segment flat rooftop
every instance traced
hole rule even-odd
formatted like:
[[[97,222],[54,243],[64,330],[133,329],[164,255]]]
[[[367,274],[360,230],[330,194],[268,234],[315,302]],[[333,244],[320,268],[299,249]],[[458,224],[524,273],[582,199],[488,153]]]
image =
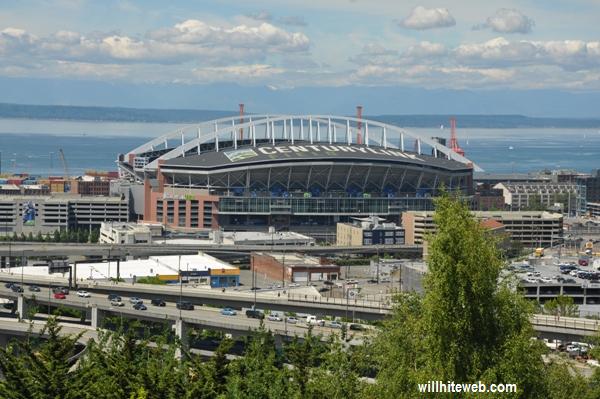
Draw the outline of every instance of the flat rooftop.
[[[162,168],[185,169],[202,169],[207,171],[233,167],[261,165],[292,161],[325,162],[349,161],[360,162],[396,163],[437,167],[446,170],[470,170],[469,166],[457,161],[404,151],[394,148],[388,148],[350,144],[326,144],[320,143],[299,142],[295,144],[279,143],[275,145],[269,144],[261,144],[254,147],[246,147],[235,150],[213,151],[165,160]]]

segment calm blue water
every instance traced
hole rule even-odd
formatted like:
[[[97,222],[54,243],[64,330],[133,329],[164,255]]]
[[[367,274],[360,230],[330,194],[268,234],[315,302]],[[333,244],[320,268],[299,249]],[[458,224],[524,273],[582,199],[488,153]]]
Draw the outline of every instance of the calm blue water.
[[[26,172],[32,174],[48,175],[53,174],[61,175],[63,170],[58,155],[59,149],[64,149],[70,174],[79,174],[88,169],[115,170],[115,161],[118,153],[124,153],[152,137],[174,130],[178,124],[51,121],[0,119],[0,144],[2,172]],[[532,129],[458,129],[459,144],[466,150],[466,156],[489,172],[526,172],[544,169],[568,168],[586,172],[600,167],[600,130],[536,128]],[[449,136],[449,130],[425,129],[409,129],[430,136]]]

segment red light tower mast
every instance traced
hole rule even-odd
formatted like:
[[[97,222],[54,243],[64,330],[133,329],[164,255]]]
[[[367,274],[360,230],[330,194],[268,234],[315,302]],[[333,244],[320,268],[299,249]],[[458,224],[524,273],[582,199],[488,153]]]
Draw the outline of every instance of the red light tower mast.
[[[465,155],[465,151],[460,147],[457,140],[456,131],[456,119],[453,117],[450,119],[451,129],[450,148],[455,152],[460,155],[463,156]]]

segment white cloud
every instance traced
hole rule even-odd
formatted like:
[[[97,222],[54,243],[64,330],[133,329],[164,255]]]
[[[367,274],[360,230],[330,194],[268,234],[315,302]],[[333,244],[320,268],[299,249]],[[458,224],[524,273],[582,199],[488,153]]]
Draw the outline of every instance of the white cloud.
[[[568,70],[580,70],[600,67],[600,41],[589,42],[578,40],[546,41],[529,41],[525,40],[515,41],[509,41],[501,37],[499,37],[482,43],[464,44],[457,47],[454,51],[456,58],[463,62],[475,64],[497,65],[509,65],[513,66],[524,65],[556,65]]]
[[[21,58],[28,56],[40,60],[55,60],[102,64],[119,63],[148,63],[175,64],[194,62],[210,65],[264,61],[267,57],[293,53],[305,53],[309,47],[309,38],[302,33],[287,31],[266,22],[254,26],[244,24],[231,26],[214,26],[198,20],[186,20],[171,27],[150,32],[143,38],[132,37],[116,33],[98,33],[86,35],[70,31],[60,31],[44,37],[37,37],[21,29],[9,28],[0,31],[0,53],[6,58]]]
[[[421,30],[454,26],[456,22],[454,18],[446,8],[426,8],[422,6],[416,6],[406,18],[399,22],[400,26],[409,29]]]
[[[535,24],[534,20],[524,14],[516,9],[509,9],[503,8],[496,11],[494,15],[488,17],[485,23],[474,27],[474,29],[484,29],[489,28],[498,33],[521,33],[523,34],[530,33]]]
[[[253,64],[251,65],[242,65],[219,67],[198,68],[193,70],[195,77],[202,81],[212,82],[217,81],[241,81],[246,82],[259,79],[261,80],[272,76],[284,73],[284,69],[264,64]]]

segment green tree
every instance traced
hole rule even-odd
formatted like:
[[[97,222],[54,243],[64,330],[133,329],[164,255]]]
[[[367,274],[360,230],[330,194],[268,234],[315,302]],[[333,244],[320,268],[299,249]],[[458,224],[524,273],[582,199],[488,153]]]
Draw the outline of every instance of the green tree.
[[[36,339],[30,339],[10,344],[5,348],[0,349],[0,371],[4,378],[0,383],[0,397],[8,399],[44,398],[86,398],[85,391],[86,381],[82,379],[82,369],[72,373],[68,371],[73,366],[69,360],[78,352],[76,344],[80,336],[61,336],[61,329],[55,318],[49,318],[48,322],[42,333],[48,336],[47,341],[39,346]]]
[[[579,308],[574,302],[573,298],[564,295],[560,295],[555,298],[544,303],[543,309],[545,313],[557,316],[571,317],[575,317],[579,316]]]
[[[44,240],[44,238],[41,232],[42,231],[38,231],[37,235],[36,236],[35,241],[39,242],[43,242]]]
[[[437,233],[428,239],[430,246],[428,263],[429,271],[424,279],[425,294],[422,298],[415,295],[402,295],[391,319],[385,323],[382,334],[376,341],[375,350],[379,363],[379,371],[373,396],[391,398],[420,397],[416,384],[434,380],[461,382],[482,381],[486,383],[512,382],[518,384],[519,392],[515,397],[544,397],[546,393],[542,355],[545,349],[530,340],[533,333],[529,320],[532,308],[521,295],[512,290],[509,282],[500,280],[500,273],[503,263],[494,240],[486,234],[472,216],[466,205],[458,199],[444,195],[436,200],[436,216]]]
[[[60,242],[61,240],[61,235],[59,230],[55,230],[53,234],[53,241],[56,242]]]
[[[97,243],[99,240],[99,230],[97,229],[93,229],[90,234],[90,236],[89,241],[92,243]]]

